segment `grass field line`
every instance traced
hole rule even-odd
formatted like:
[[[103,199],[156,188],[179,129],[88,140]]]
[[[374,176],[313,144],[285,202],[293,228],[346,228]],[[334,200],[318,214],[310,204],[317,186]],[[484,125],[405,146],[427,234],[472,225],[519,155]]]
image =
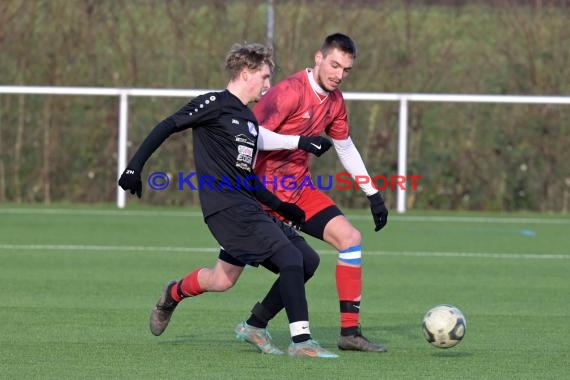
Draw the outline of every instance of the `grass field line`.
[[[21,215],[56,215],[98,216],[151,217],[202,217],[202,212],[193,211],[157,211],[135,210],[101,210],[79,209],[39,209],[17,208],[0,208],[0,215],[4,214]],[[390,215],[390,221],[397,222],[415,222],[466,223],[510,224],[535,224],[570,225],[570,218],[556,218],[500,217],[458,216],[434,216]],[[358,215],[347,213],[347,217],[352,220],[368,220],[372,217],[368,215]]]
[[[140,252],[159,252],[163,253],[172,252],[205,253],[217,253],[219,249],[211,247],[183,247],[161,246],[127,246],[105,245],[77,245],[55,244],[0,244],[0,250],[9,250],[53,251],[117,251]],[[526,253],[527,254],[509,253],[462,252],[441,252],[419,251],[364,251],[364,256],[370,255],[379,256],[397,256],[420,257],[464,257],[477,258],[500,259],[512,259],[516,260],[521,259],[544,260],[570,260],[570,253],[548,254]],[[339,252],[332,250],[319,250],[318,252],[322,254],[336,254]]]

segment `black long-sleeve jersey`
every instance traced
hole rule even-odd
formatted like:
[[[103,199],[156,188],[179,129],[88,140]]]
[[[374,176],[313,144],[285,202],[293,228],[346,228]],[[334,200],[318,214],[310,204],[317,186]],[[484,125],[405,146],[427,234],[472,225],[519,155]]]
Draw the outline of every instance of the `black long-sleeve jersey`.
[[[193,143],[197,180],[192,181],[198,189],[204,218],[224,209],[247,202],[258,204],[256,198],[273,209],[280,203],[279,199],[264,188],[253,172],[254,160],[257,152],[258,124],[251,110],[227,90],[208,93],[198,96],[172,115],[161,122],[152,130],[130,162],[129,167],[140,172],[146,161],[170,134],[193,128]]]

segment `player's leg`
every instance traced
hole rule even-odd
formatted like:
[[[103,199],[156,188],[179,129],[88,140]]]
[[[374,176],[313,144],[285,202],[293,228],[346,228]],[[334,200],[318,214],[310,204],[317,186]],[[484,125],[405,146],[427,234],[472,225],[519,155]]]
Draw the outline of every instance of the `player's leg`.
[[[218,260],[213,268],[202,268],[198,274],[198,284],[203,292],[223,292],[234,286],[243,271],[245,265],[236,259],[233,258],[229,255],[225,256],[224,253],[226,254],[222,247]]]
[[[244,264],[228,255],[230,257],[224,257],[225,260],[218,259],[214,268],[197,268],[178,281],[171,281],[167,283],[161,295],[151,313],[149,322],[149,326],[152,333],[157,336],[161,335],[167,327],[174,311],[177,306],[183,299],[200,295],[205,292],[222,292],[232,287],[237,281],[244,268]]]
[[[372,343],[362,336],[360,329],[360,304],[362,296],[362,271],[361,262],[362,258],[361,241],[361,234],[348,220],[329,197],[318,191],[303,192],[299,205],[307,214],[307,221],[303,228],[303,232],[327,242],[339,251],[335,272],[340,311],[341,331],[338,344],[340,349],[352,350],[383,352],[387,349],[382,345]]]
[[[268,324],[283,308],[283,304],[280,293],[280,277],[274,283],[269,291],[261,302],[256,303],[251,311],[251,315],[245,324],[259,328],[266,328]],[[297,249],[302,252],[303,260],[304,279],[305,283],[313,276],[320,262],[320,258],[316,252],[311,248],[303,238],[297,235],[289,239]],[[279,270],[273,267],[270,263],[262,263],[263,266],[275,273]]]
[[[263,352],[268,353],[278,353],[279,349],[273,344],[267,328],[268,322],[283,309],[283,303],[280,291],[280,278],[277,278],[262,302],[255,305],[248,320],[240,322],[236,327],[235,332],[238,339],[243,340],[254,345]],[[305,282],[311,278],[319,265],[320,259],[318,255],[294,229],[286,225],[280,221],[274,220],[276,222],[291,242],[302,253],[303,259],[303,269]],[[274,273],[279,273],[279,268],[271,261],[267,260],[261,264]]]
[[[323,233],[322,239],[335,247],[339,251],[335,269],[335,275],[340,309],[341,331],[341,335],[345,336],[349,335],[353,335],[357,332],[360,316],[360,303],[362,296],[361,237],[359,231],[352,226],[345,216],[339,215],[326,222]]]
[[[276,250],[274,255],[267,260],[279,270],[279,281],[278,286],[283,304],[288,317],[291,340],[288,351],[290,356],[300,356],[330,358],[335,358],[339,356],[328,351],[320,346],[311,336],[309,324],[308,307],[305,293],[303,265],[302,253],[291,244]]]
[[[259,206],[256,210],[245,207],[236,207],[233,219],[234,225],[238,226],[238,230],[227,235],[227,224],[223,225],[216,223],[207,223],[216,238],[229,254],[245,263],[255,266],[262,264],[279,274],[278,290],[289,321],[289,328],[292,341],[288,353],[293,356],[338,357],[318,345],[311,337],[309,326],[308,310],[304,284],[305,278],[303,254],[291,241],[288,235],[284,233],[283,228],[287,226],[270,218]],[[267,352],[256,342],[245,339],[263,352]],[[317,260],[312,268],[316,269]]]

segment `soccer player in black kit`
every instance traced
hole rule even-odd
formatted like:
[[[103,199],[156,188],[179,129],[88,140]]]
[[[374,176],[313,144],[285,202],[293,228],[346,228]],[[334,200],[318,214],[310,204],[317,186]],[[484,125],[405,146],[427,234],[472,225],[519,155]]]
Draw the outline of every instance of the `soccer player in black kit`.
[[[297,226],[304,222],[304,212],[294,204],[281,201],[264,187],[260,180],[253,174],[253,166],[257,150],[259,126],[247,104],[259,98],[269,87],[274,64],[271,49],[259,44],[235,44],[227,55],[225,66],[230,78],[225,91],[207,93],[195,98],[179,110],[159,123],[145,139],[120,177],[119,186],[140,197],[142,193],[141,173],[146,162],[157,148],[172,134],[191,128],[192,132],[196,171],[199,178],[207,178],[209,183],[199,188],[199,197],[205,222],[215,238],[233,258],[240,262],[255,266],[261,265],[280,275],[276,281],[288,319],[291,339],[288,351],[289,356],[299,356],[333,358],[338,356],[323,348],[311,337],[307,303],[304,284],[313,274],[319,263],[318,255],[292,227],[267,214],[262,208],[259,202],[263,203]],[[196,269],[179,281],[172,281],[167,284],[151,314],[150,321],[151,332],[158,336],[166,329],[175,308],[184,298],[204,293],[200,279],[200,270]],[[284,353],[272,344],[264,352],[263,345],[253,344],[263,352],[278,354]]]

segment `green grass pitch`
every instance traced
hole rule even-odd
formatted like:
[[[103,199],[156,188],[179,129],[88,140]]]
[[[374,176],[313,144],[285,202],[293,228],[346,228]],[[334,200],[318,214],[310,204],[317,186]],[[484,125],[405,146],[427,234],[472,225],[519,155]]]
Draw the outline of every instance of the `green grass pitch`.
[[[364,283],[361,319],[365,335],[390,347],[387,354],[338,352],[335,343],[339,328],[338,304],[334,280],[335,251],[323,243],[307,239],[322,254],[321,266],[307,287],[313,337],[326,347],[340,354],[339,359],[304,359],[259,355],[251,346],[236,340],[232,331],[275,279],[266,269],[247,268],[236,286],[225,293],[210,293],[184,301],[177,310],[167,331],[160,337],[153,337],[148,330],[148,316],[166,280],[179,278],[198,266],[212,266],[217,256],[217,246],[197,210],[142,207],[132,200],[126,210],[118,210],[111,206],[64,206],[44,207],[0,205],[0,377],[10,379],[77,379],[81,378],[184,379],[548,379],[568,378],[570,359],[570,217],[532,214],[412,213],[391,216],[387,228],[374,234],[372,219],[365,209],[348,215],[363,234]],[[431,306],[445,302],[460,307],[467,319],[467,335],[458,346],[445,350],[432,347],[421,336],[421,317]],[[288,345],[288,325],[283,312],[269,326],[276,343],[283,349]]]

